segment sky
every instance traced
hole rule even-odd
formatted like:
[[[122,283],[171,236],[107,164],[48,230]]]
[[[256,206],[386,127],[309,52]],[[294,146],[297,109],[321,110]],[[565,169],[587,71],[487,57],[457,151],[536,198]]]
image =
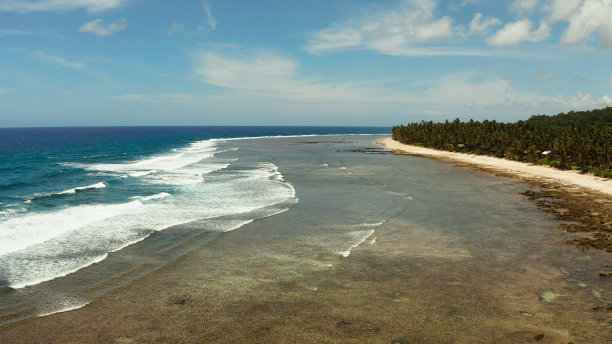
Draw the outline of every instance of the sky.
[[[287,0],[0,0],[0,127],[41,126],[154,125],[313,125],[388,126],[423,120],[441,121],[446,119],[516,121],[537,114],[548,114],[612,106],[612,0],[514,0],[502,1],[468,0],[297,1]]]

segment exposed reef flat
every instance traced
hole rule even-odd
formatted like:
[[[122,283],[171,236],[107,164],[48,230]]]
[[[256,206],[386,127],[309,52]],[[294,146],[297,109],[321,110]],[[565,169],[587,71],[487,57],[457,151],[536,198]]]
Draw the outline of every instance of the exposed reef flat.
[[[379,137],[349,137],[353,143],[297,144],[302,138],[265,139],[231,143],[241,148],[219,154],[236,156],[241,161],[258,161],[262,158],[276,165],[286,181],[294,186],[299,201],[283,213],[255,220],[235,230],[196,236],[182,256],[168,260],[158,269],[122,284],[78,309],[32,318],[0,327],[0,343],[397,343],[578,343],[609,344],[612,337],[612,293],[610,273],[610,253],[603,250],[583,250],[564,243],[575,234],[558,231],[559,219],[542,212],[535,203],[541,199],[539,186],[435,160],[385,154],[369,154]],[[43,291],[55,290],[73,298],[67,287],[109,264],[108,260],[39,288]],[[149,239],[115,253],[137,258],[141,249],[155,248]],[[177,230],[173,237],[186,232],[204,230],[198,222]],[[15,298],[31,289],[8,290]],[[99,280],[103,285],[115,285],[113,280]],[[333,141],[349,141],[340,136]]]
[[[588,174],[581,174],[576,171],[564,171],[545,166],[529,164],[492,157],[461,153],[443,151],[403,144],[388,138],[377,142],[391,149],[395,154],[428,157],[469,166],[499,175],[508,176],[529,182],[535,187],[522,193],[529,199],[537,202],[538,206],[561,222],[560,227],[566,230],[568,234],[568,242],[583,248],[594,247],[612,252],[612,181]]]

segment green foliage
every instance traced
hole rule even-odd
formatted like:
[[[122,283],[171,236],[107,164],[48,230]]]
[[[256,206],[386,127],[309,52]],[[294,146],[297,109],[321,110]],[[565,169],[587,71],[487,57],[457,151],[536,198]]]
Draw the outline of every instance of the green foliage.
[[[612,107],[606,107],[608,108],[594,110],[577,112],[571,111],[567,113],[562,113],[555,116],[535,115],[528,120],[531,124],[537,125],[558,126],[591,126],[589,125],[595,126],[600,125],[608,127],[612,127]]]
[[[607,178],[612,178],[612,169],[605,169],[595,168],[591,170],[590,171],[590,172],[597,176]]]
[[[559,163],[555,160],[552,160],[548,158],[542,158],[537,161],[537,164],[543,165],[547,165],[552,167],[556,167],[558,164]]]
[[[466,152],[552,166],[562,169],[577,169],[583,172],[590,172],[603,177],[612,178],[612,107],[589,111],[564,113],[554,116],[532,116],[529,120],[512,123],[500,123],[492,121],[475,122],[477,121],[462,122],[458,119],[442,123],[424,122],[393,127],[393,138],[403,143],[411,144],[449,151]]]

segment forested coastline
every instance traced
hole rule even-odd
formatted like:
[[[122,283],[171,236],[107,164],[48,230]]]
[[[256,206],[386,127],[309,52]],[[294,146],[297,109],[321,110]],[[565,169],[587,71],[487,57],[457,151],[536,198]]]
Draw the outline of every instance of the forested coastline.
[[[530,163],[547,165],[561,169],[577,169],[584,173],[589,172],[601,177],[612,178],[612,106],[602,109],[587,111],[572,111],[553,116],[539,115],[533,116],[527,120],[514,123],[502,123],[494,121],[473,121],[463,122],[458,119],[441,123],[428,122],[414,123],[392,127],[393,139],[402,143],[450,151],[487,155]]]

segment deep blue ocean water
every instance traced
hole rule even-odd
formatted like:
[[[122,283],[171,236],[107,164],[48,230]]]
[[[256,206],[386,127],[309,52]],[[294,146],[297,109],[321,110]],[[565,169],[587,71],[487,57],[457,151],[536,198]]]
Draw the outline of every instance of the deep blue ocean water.
[[[0,287],[22,288],[65,275],[105,259],[107,255],[148,237],[151,233],[179,224],[199,219],[243,213],[282,202],[295,196],[293,187],[286,182],[273,164],[265,163],[241,165],[228,158],[218,158],[217,154],[232,148],[218,146],[219,139],[277,136],[342,134],[388,134],[391,128],[368,127],[94,127],[90,128],[0,128]],[[230,230],[239,224],[230,221],[222,225],[220,231]]]
[[[0,211],[6,211],[16,206],[23,208],[22,201],[30,199],[37,195],[62,191],[108,181],[104,175],[95,175],[74,164],[110,164],[131,162],[158,154],[164,154],[193,142],[207,139],[299,135],[354,134],[389,133],[391,128],[371,127],[90,127],[82,128],[0,128]],[[62,202],[57,199],[52,200],[42,197],[26,206],[28,210],[61,206]],[[65,199],[63,201],[80,204],[94,200],[82,193],[76,198]],[[110,198],[101,199],[97,196],[97,201],[114,202]],[[122,197],[116,193],[114,197]]]

